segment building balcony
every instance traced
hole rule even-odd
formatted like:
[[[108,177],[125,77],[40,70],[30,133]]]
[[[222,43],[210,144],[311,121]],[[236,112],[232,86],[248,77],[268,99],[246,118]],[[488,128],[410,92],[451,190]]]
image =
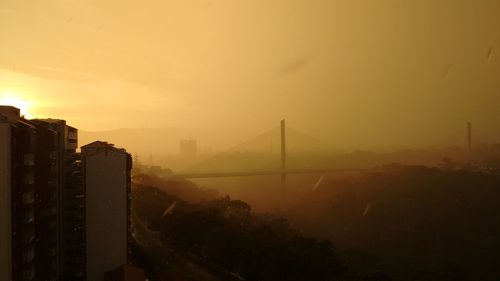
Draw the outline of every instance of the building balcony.
[[[30,263],[34,258],[35,254],[33,249],[31,249],[29,250],[23,251],[22,256],[22,262],[25,263]]]
[[[34,173],[31,171],[26,173],[23,176],[22,181],[24,185],[33,185],[34,183]]]
[[[25,205],[33,204],[35,199],[35,197],[34,192],[30,191],[31,192],[24,192],[22,195],[22,203]]]
[[[33,232],[26,232],[28,233],[23,233],[22,242],[27,245],[29,245],[29,244],[33,243],[33,242],[35,238],[35,236]]]
[[[26,166],[34,166],[35,163],[34,158],[34,154],[32,153],[26,153],[28,154],[24,154],[23,159],[23,164]]]
[[[25,281],[30,281],[34,279],[35,273],[34,269],[32,268],[27,269],[23,270],[22,276],[22,280]]]

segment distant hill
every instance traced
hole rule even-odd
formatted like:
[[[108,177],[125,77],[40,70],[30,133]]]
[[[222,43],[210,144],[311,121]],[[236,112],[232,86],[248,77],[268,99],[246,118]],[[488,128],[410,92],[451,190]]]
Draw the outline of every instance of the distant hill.
[[[220,169],[230,168],[235,169],[274,168],[279,161],[281,143],[280,134],[280,129],[277,127],[262,133],[244,129],[204,128],[128,128],[94,132],[79,130],[79,146],[98,140],[107,141],[125,149],[132,154],[138,154],[141,162],[148,165],[150,155],[154,157],[153,164],[176,169],[188,165],[184,163],[179,164],[180,159],[167,158],[167,155],[179,155],[179,142],[184,139],[193,139],[197,141],[199,153],[204,155],[195,159],[191,159],[193,163],[191,170],[214,170],[214,166]],[[315,138],[293,128],[287,127],[286,134],[286,148],[288,154],[300,153],[317,154],[328,152],[332,150],[332,146],[328,143]]]
[[[101,140],[110,142],[120,147],[126,148],[130,153],[138,153],[140,156],[147,157],[151,154],[155,155],[176,154],[179,152],[179,142],[183,139],[197,139],[199,151],[206,152],[222,151],[253,136],[257,133],[250,130],[215,128],[124,128],[120,129],[94,132],[79,130],[79,145],[83,145],[91,142],[95,140]]]
[[[500,174],[494,174],[463,170],[447,171],[429,167],[393,165],[347,177],[328,178],[313,192],[300,198],[290,212],[289,217],[294,224],[313,235],[332,239],[352,266],[362,271],[383,272],[389,275],[392,280],[497,280],[500,273],[498,266],[500,247],[500,213],[497,208],[500,197]]]
[[[279,127],[277,127],[253,137],[233,147],[225,152],[251,152],[276,154],[280,154],[281,144],[281,131]],[[291,153],[296,152],[318,153],[322,153],[331,151],[332,147],[328,142],[318,139],[297,129],[287,126],[285,135],[286,143],[286,150]]]
[[[236,170],[267,170],[280,168],[281,142],[281,132],[279,126],[244,141],[223,152],[219,153],[208,159],[190,167],[186,170],[195,171],[213,171],[214,169],[235,171]],[[314,165],[317,161],[310,159],[321,155],[328,154],[335,150],[332,145],[325,141],[320,140],[301,131],[287,126],[286,129],[286,150],[289,167],[294,168],[303,168],[304,162],[308,165]]]

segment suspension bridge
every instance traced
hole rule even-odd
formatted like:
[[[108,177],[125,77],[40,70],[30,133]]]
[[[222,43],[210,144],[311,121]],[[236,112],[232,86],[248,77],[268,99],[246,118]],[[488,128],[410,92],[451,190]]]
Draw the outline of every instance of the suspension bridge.
[[[298,168],[300,169],[289,168],[287,164],[287,136],[285,120],[281,120],[280,125],[280,144],[279,148],[280,158],[280,168],[276,169],[260,170],[228,171],[219,171],[189,172],[175,173],[176,176],[188,179],[216,178],[237,177],[248,177],[272,175],[276,175],[281,177],[281,187],[284,192],[286,188],[287,175],[300,174],[324,174],[329,173],[352,172],[360,171],[363,169],[333,168]],[[271,151],[272,149],[272,142],[271,144]]]

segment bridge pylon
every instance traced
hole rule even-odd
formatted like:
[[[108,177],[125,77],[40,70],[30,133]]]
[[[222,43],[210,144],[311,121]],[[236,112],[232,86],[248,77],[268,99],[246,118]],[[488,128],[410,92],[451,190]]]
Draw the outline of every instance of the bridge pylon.
[[[282,202],[284,209],[286,206],[286,136],[285,125],[285,121],[284,119],[280,121],[281,135],[281,186],[282,198]]]

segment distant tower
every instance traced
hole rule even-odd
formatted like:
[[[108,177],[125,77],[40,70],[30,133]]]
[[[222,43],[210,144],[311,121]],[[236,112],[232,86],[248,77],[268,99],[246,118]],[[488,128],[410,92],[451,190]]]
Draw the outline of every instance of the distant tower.
[[[472,146],[472,129],[471,122],[467,122],[467,132],[468,148],[469,152],[471,152]]]
[[[135,164],[139,163],[139,157],[137,151],[134,156],[134,160],[133,160]]]
[[[472,127],[471,122],[467,122],[467,134],[468,152],[468,159],[469,163],[471,162],[472,158]]]
[[[186,139],[180,141],[180,155],[183,157],[188,158],[192,158],[196,156],[197,152],[197,144],[196,140],[192,139]]]
[[[281,184],[283,204],[285,207],[286,203],[286,152],[285,143],[286,145],[285,136],[286,136],[285,131],[285,120],[283,119],[280,124],[281,138]]]

